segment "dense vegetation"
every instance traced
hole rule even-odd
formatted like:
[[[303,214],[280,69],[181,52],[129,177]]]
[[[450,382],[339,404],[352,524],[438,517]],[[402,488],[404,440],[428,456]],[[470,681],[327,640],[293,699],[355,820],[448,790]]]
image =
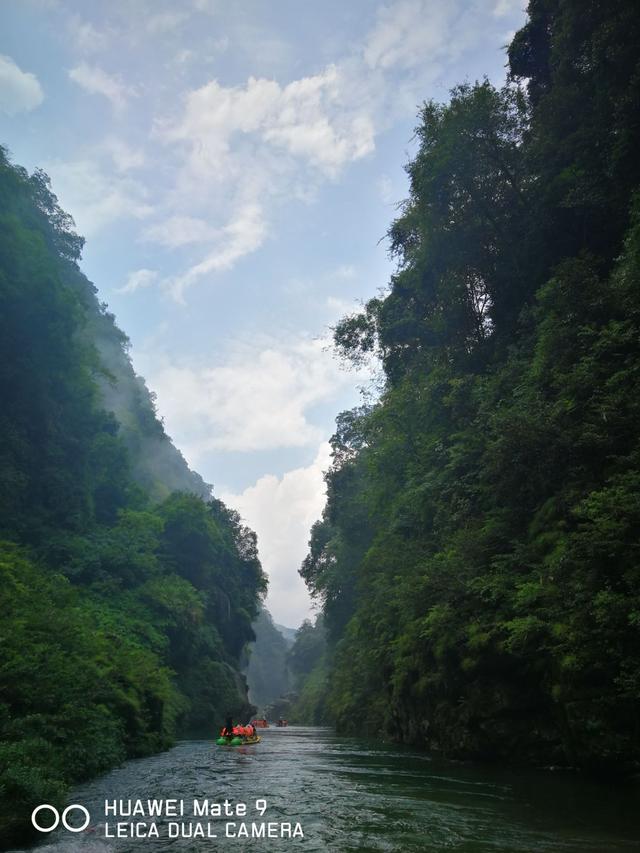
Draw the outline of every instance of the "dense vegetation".
[[[237,671],[266,583],[257,557],[256,538],[188,467],[165,433],[143,381],[134,374],[126,352],[127,342],[78,266],[82,244],[69,217],[60,210],[44,173],[29,175],[0,152],[0,680],[0,837],[8,838],[22,827],[35,803],[60,803],[69,785],[106,769],[127,756],[139,756],[167,746],[177,732],[211,732],[226,712],[242,715],[249,711],[244,680]]]
[[[316,725],[325,723],[324,699],[326,692],[326,634],[323,624],[323,617],[320,613],[313,624],[308,618],[297,630],[276,626],[267,610],[263,608],[253,626],[256,637],[255,643],[250,647],[249,660],[246,671],[250,700],[268,720],[276,720],[282,717],[294,724]]]
[[[249,700],[257,707],[260,714],[265,714],[268,706],[276,700],[288,693],[291,685],[291,679],[287,660],[290,644],[274,624],[269,611],[262,607],[253,626],[255,640],[248,652],[249,657],[245,672],[249,689]]]
[[[327,642],[323,616],[320,612],[314,622],[305,620],[296,633],[294,642],[289,652],[288,665],[292,675],[292,691],[291,700],[285,716],[294,724],[311,725],[322,725],[328,722],[325,706],[328,680]]]
[[[509,45],[510,80],[501,91],[484,82],[456,87],[448,104],[425,103],[417,130],[419,150],[408,167],[410,194],[389,231],[390,247],[399,264],[387,293],[337,325],[335,343],[348,359],[381,358],[386,385],[378,404],[341,414],[333,441],[333,465],[327,475],[328,505],[315,527],[301,573],[323,607],[331,654],[326,712],[342,730],[364,729],[461,755],[624,768],[640,760],[640,157],[640,6],[628,0],[601,3],[572,0],[530,0],[528,22]]]

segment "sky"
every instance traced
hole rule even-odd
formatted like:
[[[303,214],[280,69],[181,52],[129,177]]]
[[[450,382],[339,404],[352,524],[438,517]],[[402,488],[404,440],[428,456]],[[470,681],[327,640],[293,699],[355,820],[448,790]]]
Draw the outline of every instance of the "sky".
[[[331,351],[331,326],[387,287],[393,268],[384,237],[408,190],[404,167],[415,150],[414,131],[420,104],[432,98],[444,102],[453,84],[487,77],[498,86],[505,80],[505,46],[524,20],[524,0],[236,0],[0,0],[0,141],[22,167],[45,169],[62,204],[87,240],[81,265],[130,339],[133,365],[154,392],[167,431],[188,461],[258,534],[261,560],[271,582],[267,605],[277,622],[296,628],[310,612],[310,601],[298,573],[313,522],[320,517],[325,499],[323,473],[330,463],[329,442],[337,413],[359,404],[372,376],[344,369]]]

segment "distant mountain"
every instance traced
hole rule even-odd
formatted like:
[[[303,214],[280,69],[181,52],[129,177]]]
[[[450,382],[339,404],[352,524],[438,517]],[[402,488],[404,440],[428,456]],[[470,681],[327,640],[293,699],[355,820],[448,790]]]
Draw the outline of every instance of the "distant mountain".
[[[245,671],[249,690],[249,700],[258,707],[260,712],[264,713],[267,706],[287,693],[290,688],[290,676],[287,663],[288,652],[293,642],[283,635],[283,631],[291,631],[275,625],[267,609],[262,609],[253,624],[255,643],[251,646]]]
[[[298,629],[290,628],[279,624],[274,622],[274,626],[282,635],[290,646],[293,644]]]

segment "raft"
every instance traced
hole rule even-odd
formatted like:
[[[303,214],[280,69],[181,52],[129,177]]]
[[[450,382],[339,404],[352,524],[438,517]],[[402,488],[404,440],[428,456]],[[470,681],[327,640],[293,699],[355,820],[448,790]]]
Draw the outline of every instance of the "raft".
[[[262,740],[258,734],[254,736],[248,737],[243,736],[225,737],[221,736],[216,739],[216,744],[222,746],[239,746],[258,743]]]

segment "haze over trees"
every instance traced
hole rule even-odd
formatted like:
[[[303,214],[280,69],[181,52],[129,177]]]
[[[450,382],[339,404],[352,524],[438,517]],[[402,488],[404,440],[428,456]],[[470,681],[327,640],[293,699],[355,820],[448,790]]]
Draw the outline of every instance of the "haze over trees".
[[[61,210],[44,173],[27,174],[0,151],[0,683],[0,836],[7,840],[28,822],[32,808],[39,803],[62,804],[69,785],[106,770],[124,758],[144,755],[168,746],[177,733],[210,734],[226,712],[240,717],[250,712],[244,679],[237,671],[267,584],[257,556],[256,538],[187,465],[165,433],[143,380],[134,374],[127,355],[127,340],[78,267],[83,240],[75,234],[71,218]]]
[[[288,666],[288,655],[290,643],[276,627],[268,610],[262,607],[253,626],[255,641],[249,648],[249,657],[245,672],[249,688],[249,699],[258,709],[259,713],[264,714],[268,705],[288,693],[291,686],[291,677]]]
[[[387,236],[398,265],[387,292],[338,324],[334,341],[345,358],[357,362],[375,353],[382,362],[386,385],[378,404],[344,413],[337,420],[326,510],[314,527],[301,573],[323,610],[329,645],[328,685],[320,712],[342,730],[381,733],[457,755],[627,768],[640,759],[640,448],[638,443],[640,418],[640,123],[640,9],[628,0],[600,3],[530,0],[528,22],[508,48],[510,82],[500,90],[485,81],[456,87],[448,104],[425,103],[417,124],[418,152],[407,168],[411,190]]]

